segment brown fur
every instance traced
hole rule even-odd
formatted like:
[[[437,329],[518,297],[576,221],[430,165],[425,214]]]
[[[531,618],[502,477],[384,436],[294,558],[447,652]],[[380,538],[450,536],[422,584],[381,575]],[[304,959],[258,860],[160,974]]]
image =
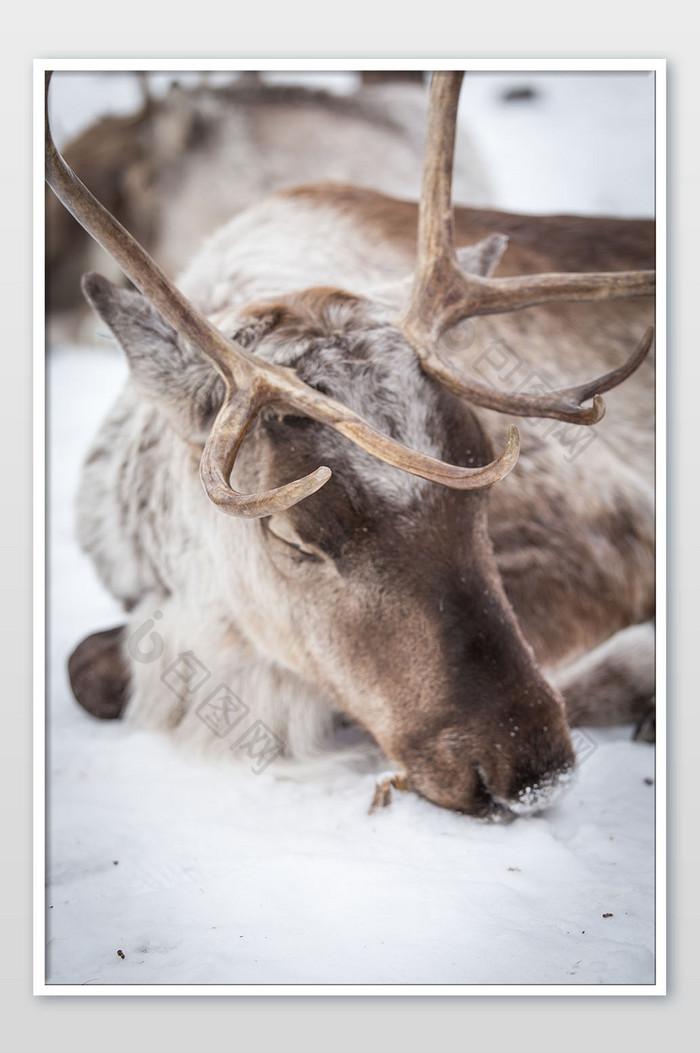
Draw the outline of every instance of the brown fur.
[[[519,420],[523,446],[518,467],[491,491],[456,492],[426,482],[409,484],[334,433],[277,405],[260,415],[237,456],[233,484],[246,493],[263,491],[327,464],[334,473],[325,487],[299,505],[248,530],[246,558],[256,563],[243,636],[273,661],[308,683],[369,729],[392,760],[406,767],[411,785],[441,805],[476,814],[539,807],[565,778],[574,759],[562,700],[541,669],[565,663],[653,614],[653,504],[650,480],[653,363],[609,396],[610,412],[584,456],[563,464],[564,449],[534,421]],[[403,442],[435,443],[439,457],[457,463],[486,464],[505,435],[505,418],[455,398],[426,376],[384,310],[340,287],[334,285],[280,295],[230,312],[231,334],[260,356],[295,369],[300,378],[360,412],[375,426]],[[545,369],[561,385],[596,375],[624,360],[650,309],[642,303],[565,305],[476,320],[472,338],[453,354],[468,371],[497,339],[511,345],[525,369]],[[466,245],[495,230],[511,236],[506,266],[518,272],[646,266],[653,245],[651,224],[561,217],[537,218],[461,209],[458,215],[460,238]],[[289,206],[302,199],[317,211],[319,230],[341,215],[366,235],[359,240],[357,274],[369,252],[378,270],[394,276],[412,270],[416,207],[368,192],[325,185],[279,195]],[[173,369],[167,347],[146,344],[153,327],[146,308],[107,289],[95,305],[126,348],[137,385],[159,406],[158,355]],[[144,476],[124,487],[124,501],[137,513],[134,531],[149,529],[137,500],[154,478],[138,451],[131,467]],[[224,545],[237,534],[213,509],[198,505],[201,520]],[[177,398],[179,378],[170,380],[173,420],[182,412]],[[133,539],[133,553],[141,559],[141,538]],[[142,333],[132,330],[140,309]]]
[[[71,655],[68,662],[68,671],[72,689],[76,699],[85,710],[97,718],[109,720],[121,717],[128,700],[129,679],[127,666],[122,654],[123,626],[90,635],[82,641]]]
[[[496,232],[509,235],[509,248],[494,275],[501,276],[549,271],[595,271],[651,268],[654,264],[654,225],[652,221],[572,216],[532,216],[492,210],[455,207],[455,240],[457,247],[473,244]],[[418,209],[417,203],[398,200],[364,188],[327,183],[319,183],[286,190],[280,195],[330,208],[364,226],[381,252],[383,245],[402,252],[412,259],[415,253]]]
[[[291,558],[302,576],[308,563],[331,562],[345,585],[332,615],[309,577],[309,592],[325,620],[337,621],[340,638],[318,664],[295,634],[303,666],[314,665],[314,677],[346,712],[369,729],[389,756],[409,770],[411,785],[439,804],[475,814],[493,813],[495,802],[515,801],[524,787],[537,785],[543,772],[564,772],[573,762],[562,701],[541,674],[505,594],[486,527],[488,491],[461,493],[433,485],[413,506],[393,513],[364,489],[344,441],[330,453],[327,430],[303,418],[275,415],[266,420],[256,444],[254,477],[241,476],[245,485],[260,485],[259,464],[268,464],[262,482],[266,488],[305,474],[322,461],[332,469],[331,481],[320,491],[284,514],[299,545],[283,557],[278,541],[265,532],[276,559]],[[338,322],[338,308],[362,310],[362,302],[337,290],[315,289],[287,297],[277,304],[245,311],[257,341],[293,342],[300,356],[295,369],[302,378],[313,375],[314,354],[336,340],[355,362],[364,360],[359,321],[346,314],[344,331]],[[436,429],[445,459],[458,462],[468,448],[479,464],[492,458],[491,446],[474,416],[459,399],[437,388]],[[354,698],[337,690],[339,665],[358,684],[372,685]],[[367,617],[349,622],[344,615],[355,591]]]

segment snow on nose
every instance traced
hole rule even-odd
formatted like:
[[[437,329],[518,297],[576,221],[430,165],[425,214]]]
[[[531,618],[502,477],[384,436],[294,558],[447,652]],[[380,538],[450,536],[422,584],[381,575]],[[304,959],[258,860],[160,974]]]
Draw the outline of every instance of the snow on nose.
[[[548,808],[558,800],[571,784],[574,774],[573,766],[543,777],[524,786],[515,796],[508,799],[497,799],[499,803],[505,806],[516,815],[526,815],[541,811]]]

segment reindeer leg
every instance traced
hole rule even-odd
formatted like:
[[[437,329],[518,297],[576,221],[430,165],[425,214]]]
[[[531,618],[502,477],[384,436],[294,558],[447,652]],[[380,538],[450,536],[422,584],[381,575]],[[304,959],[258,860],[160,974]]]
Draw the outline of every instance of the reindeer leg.
[[[634,737],[635,741],[654,743],[656,731],[656,711],[654,702],[637,726],[635,730]]]
[[[390,772],[377,777],[374,795],[368,814],[370,815],[374,814],[375,810],[388,807],[391,803],[392,799],[392,788],[405,793],[409,788],[407,778],[404,772]]]
[[[644,741],[654,741],[655,661],[655,636],[653,623],[649,622],[621,630],[608,640],[569,665],[553,672],[550,676],[551,681],[564,697],[570,726],[611,726],[633,722],[638,725],[634,738]]]
[[[90,635],[79,644],[68,660],[68,673],[74,695],[79,704],[92,715],[100,719],[117,719],[121,717],[127,703],[130,678],[127,663],[122,652],[124,626],[115,628]]]

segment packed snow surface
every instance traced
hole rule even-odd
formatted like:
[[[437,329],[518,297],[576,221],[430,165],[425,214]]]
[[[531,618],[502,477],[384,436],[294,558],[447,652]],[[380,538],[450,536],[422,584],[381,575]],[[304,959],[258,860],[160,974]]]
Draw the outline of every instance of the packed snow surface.
[[[354,766],[339,762],[299,780],[277,761],[257,777],[243,766],[211,767],[153,734],[91,719],[73,701],[66,675],[66,657],[85,634],[121,623],[121,611],[103,590],[74,540],[73,503],[81,459],[125,376],[125,364],[114,346],[96,334],[93,349],[56,347],[48,359],[49,450],[49,596],[47,981],[52,984],[264,983],[647,984],[654,981],[654,749],[631,741],[631,727],[575,733],[581,764],[571,787],[549,810],[500,825],[444,811],[411,794],[394,792],[391,806],[368,815],[376,778],[386,767],[386,760]],[[558,86],[545,75],[520,74],[507,82],[539,87],[536,99],[503,105],[500,84],[480,77],[473,90],[482,93],[480,114],[469,123],[500,176],[503,207],[581,211],[650,214],[649,186],[630,178],[621,153],[634,165],[648,150],[651,93],[647,81],[608,83],[607,121],[597,120],[603,88],[572,74]],[[590,132],[590,143],[570,167],[570,200],[549,196],[549,158],[526,148],[536,130],[539,141],[575,143]],[[511,123],[513,135],[499,146],[493,137],[499,121]],[[529,205],[516,202],[519,181]],[[505,163],[519,156],[517,173]]]

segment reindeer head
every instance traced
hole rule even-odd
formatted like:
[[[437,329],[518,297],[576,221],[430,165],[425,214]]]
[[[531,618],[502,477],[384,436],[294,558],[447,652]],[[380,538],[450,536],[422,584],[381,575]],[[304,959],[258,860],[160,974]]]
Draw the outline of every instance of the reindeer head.
[[[649,274],[549,275],[502,279],[488,277],[506,245],[498,234],[456,258],[453,244],[450,181],[459,74],[437,74],[434,79],[428,152],[420,213],[418,267],[409,306],[397,322],[379,305],[339,290],[313,289],[209,320],[200,315],[168,281],[146,254],[76,180],[47,137],[47,178],[66,205],[115,258],[144,295],[119,290],[93,275],[84,289],[129,356],[135,384],[143,396],[156,403],[175,430],[201,453],[201,479],[210,502],[240,522],[218,516],[216,531],[222,582],[233,606],[267,596],[264,612],[249,617],[248,631],[263,652],[321,687],[343,709],[367,727],[394,761],[405,767],[412,787],[439,804],[477,815],[505,807],[517,812],[544,803],[572,768],[573,758],[562,701],[543,678],[523,638],[500,581],[487,532],[487,491],[517,463],[518,429],[510,428],[505,448],[495,459],[469,403],[527,416],[544,415],[591,424],[603,414],[601,394],[638,367],[650,344],[649,334],[625,366],[588,384],[541,398],[503,395],[471,382],[440,357],[435,345],[442,332],[464,317],[558,300],[645,295],[653,287]],[[245,530],[247,559],[228,559]]]

